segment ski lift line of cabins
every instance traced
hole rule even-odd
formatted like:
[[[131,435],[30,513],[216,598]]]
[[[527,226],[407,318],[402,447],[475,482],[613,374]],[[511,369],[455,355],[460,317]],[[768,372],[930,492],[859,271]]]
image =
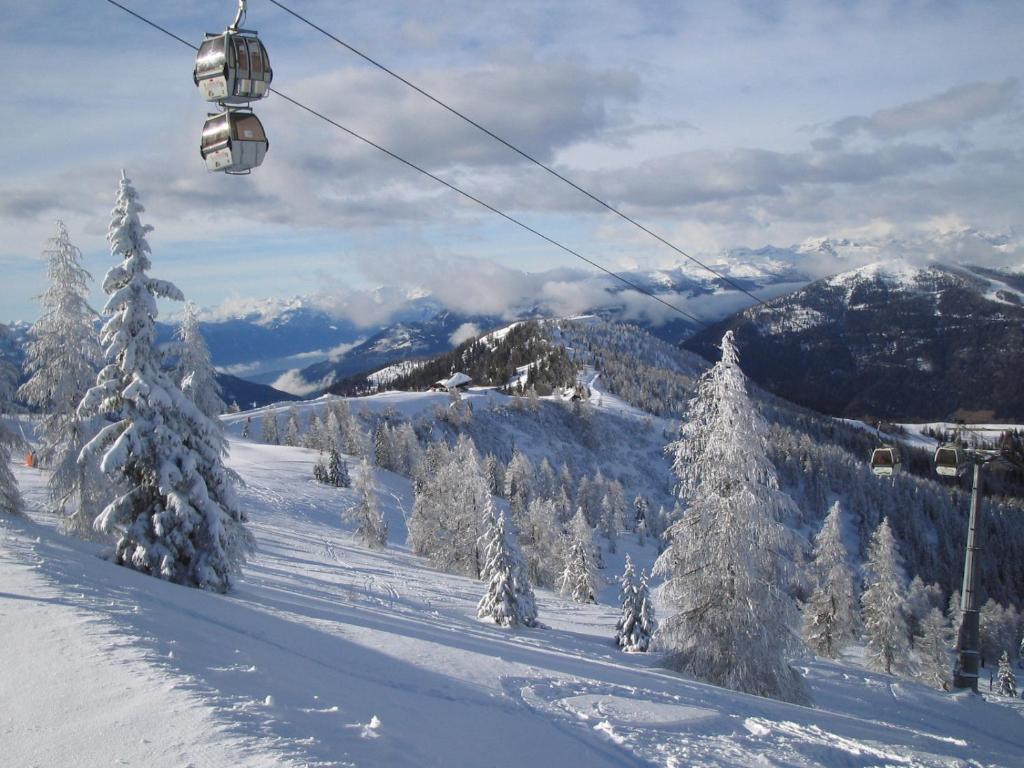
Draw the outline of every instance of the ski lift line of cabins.
[[[260,120],[247,105],[269,95],[273,74],[266,49],[255,31],[239,29],[246,12],[247,0],[238,0],[238,10],[234,20],[224,32],[206,34],[198,49],[192,78],[205,100],[219,105],[222,111],[209,114],[202,131],[200,150],[208,170],[224,172],[231,175],[245,175],[262,163],[270,144]]]

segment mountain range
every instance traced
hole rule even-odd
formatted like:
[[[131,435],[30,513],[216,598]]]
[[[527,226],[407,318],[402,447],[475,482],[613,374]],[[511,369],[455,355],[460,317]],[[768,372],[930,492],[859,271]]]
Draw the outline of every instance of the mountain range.
[[[1024,276],[983,268],[933,264],[922,266],[894,260],[878,262],[815,282],[791,294],[742,311],[685,340],[684,347],[713,359],[716,355],[715,346],[727,328],[735,333],[744,370],[758,383],[779,396],[828,414],[863,419],[929,420],[959,418],[970,420],[1024,421]]]

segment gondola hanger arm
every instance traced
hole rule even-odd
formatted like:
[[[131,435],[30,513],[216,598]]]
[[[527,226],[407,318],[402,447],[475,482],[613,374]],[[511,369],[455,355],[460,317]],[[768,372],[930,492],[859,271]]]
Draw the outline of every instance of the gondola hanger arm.
[[[235,30],[238,29],[245,19],[246,12],[247,0],[238,0],[238,9],[236,16],[229,29]]]

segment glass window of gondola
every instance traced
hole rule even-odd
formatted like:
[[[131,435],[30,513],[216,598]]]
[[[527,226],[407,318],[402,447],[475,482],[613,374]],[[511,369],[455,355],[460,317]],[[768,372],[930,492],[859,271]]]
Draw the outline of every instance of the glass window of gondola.
[[[235,131],[235,137],[242,140],[249,141],[264,141],[266,138],[262,125],[255,115],[243,115],[236,118]]]
[[[249,54],[246,40],[241,37],[234,37],[235,55],[235,61],[234,63],[240,77],[248,78],[249,74]]]
[[[196,73],[198,77],[213,73],[222,73],[225,64],[224,35],[206,39],[201,45],[196,60]]]
[[[204,126],[202,137],[202,143],[204,147],[209,147],[228,141],[230,134],[230,113],[224,113],[219,115],[209,118]]]
[[[265,64],[265,58],[260,41],[254,38],[248,41],[249,54],[252,74],[254,79],[262,79],[264,72],[267,68]]]

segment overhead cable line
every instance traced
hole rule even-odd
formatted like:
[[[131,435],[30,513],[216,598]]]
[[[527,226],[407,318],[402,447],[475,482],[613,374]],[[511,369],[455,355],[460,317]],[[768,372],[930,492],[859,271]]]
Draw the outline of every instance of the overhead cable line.
[[[575,250],[546,235],[517,218],[501,210],[394,152],[336,121],[311,107],[274,88],[268,89],[286,101],[420,173],[471,201],[590,265],[636,291],[656,301],[682,316],[703,327],[708,327],[708,323],[689,313],[636,283],[612,271]],[[124,11],[139,20],[195,51],[197,47],[179,36],[114,0],[105,0],[110,4]]]
[[[268,1],[392,77],[503,145],[556,178],[570,186],[593,201],[723,281],[752,299],[759,305],[765,302],[733,279],[699,260],[624,212],[514,144],[391,69],[379,61],[353,46],[277,0]]]

